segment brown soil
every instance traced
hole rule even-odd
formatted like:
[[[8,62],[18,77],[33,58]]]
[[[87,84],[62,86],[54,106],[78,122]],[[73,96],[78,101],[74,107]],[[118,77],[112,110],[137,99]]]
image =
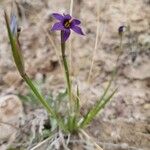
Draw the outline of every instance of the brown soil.
[[[123,51],[117,65],[117,74],[112,86],[112,90],[117,87],[118,90],[109,105],[103,111],[101,115],[97,117],[86,131],[102,146],[104,150],[150,150],[150,61],[150,0],[144,0],[139,1],[135,0],[105,0],[103,1],[79,0],[74,1],[73,16],[81,19],[83,28],[86,34],[84,37],[80,37],[74,33],[72,34],[71,41],[71,61],[71,73],[74,86],[78,83],[80,89],[83,111],[91,107],[104,90],[111,76],[112,71],[116,66],[116,61],[120,52],[120,40],[118,34],[118,27],[122,25],[130,26],[130,32],[126,31],[123,37]],[[49,33],[49,30],[54,21],[49,15],[54,12],[69,12],[70,2],[66,0],[54,0],[50,1],[46,0],[35,0],[31,1],[17,0],[21,10],[20,20],[22,29],[20,40],[25,61],[26,70],[30,77],[38,82],[45,93],[51,91],[54,95],[59,91],[64,90],[64,82],[63,75],[59,63],[58,54],[60,57],[60,52],[59,37],[57,33]],[[6,95],[10,93],[14,94],[18,93],[25,94],[27,89],[21,78],[19,76],[12,60],[11,54],[3,18],[1,16],[0,21],[0,95]],[[87,82],[93,54],[95,42],[97,24],[99,27],[99,35],[97,47],[94,57],[94,63],[92,72],[89,83]],[[5,1],[0,1],[0,13],[3,17],[3,11],[4,8],[10,11],[11,6],[11,0],[7,0]],[[70,60],[69,50],[70,46],[68,43],[67,57]],[[19,17],[19,13],[16,8],[15,10]],[[99,12],[99,17],[97,14],[97,9]],[[97,23],[97,16],[99,20]]]

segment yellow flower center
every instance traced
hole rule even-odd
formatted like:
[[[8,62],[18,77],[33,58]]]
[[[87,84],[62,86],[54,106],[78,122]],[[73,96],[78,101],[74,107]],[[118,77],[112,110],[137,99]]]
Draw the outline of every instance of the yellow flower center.
[[[71,24],[71,21],[73,20],[67,20],[64,25],[66,28],[69,28]]]

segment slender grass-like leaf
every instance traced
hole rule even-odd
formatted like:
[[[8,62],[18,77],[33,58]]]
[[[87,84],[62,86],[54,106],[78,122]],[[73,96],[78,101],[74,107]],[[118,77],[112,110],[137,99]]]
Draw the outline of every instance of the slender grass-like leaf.
[[[4,12],[5,22],[6,20],[6,25],[8,33],[8,36],[10,41],[13,57],[18,70],[20,74],[27,84],[31,89],[41,103],[48,112],[49,113],[55,117],[58,121],[61,124],[63,123],[60,122],[57,115],[53,110],[53,108],[49,105],[48,104],[42,95],[41,95],[36,87],[30,79],[25,72],[24,67],[23,59],[20,47],[19,46],[18,40],[16,38],[18,37],[13,36],[13,35],[10,28],[8,16],[7,16],[6,12]],[[62,126],[63,126],[63,125],[60,125]]]
[[[41,94],[40,94],[35,86],[27,75],[25,73],[25,77],[24,75],[23,78],[34,93],[40,101],[41,103],[48,112],[50,114],[56,119],[58,124],[61,128],[62,129],[65,131],[66,131],[66,128],[63,121],[63,117],[62,119],[61,116],[60,117],[57,111],[58,110],[53,110],[52,106],[46,102],[46,101]]]
[[[6,12],[4,12],[4,16],[5,18],[6,24],[8,35],[10,42],[13,56],[16,66],[21,76],[25,73],[24,66],[23,58],[19,44],[17,41],[16,37],[14,36],[13,35],[10,28],[8,16],[7,16]]]
[[[78,86],[77,87],[77,97],[76,101],[77,113],[79,113],[80,109],[80,101],[79,100],[80,94]]]
[[[28,76],[25,74],[23,77],[23,78],[28,85],[34,93],[36,96],[40,101],[44,107],[48,112],[54,116],[55,116],[55,114],[51,106],[49,105],[48,104],[44,98],[39,92],[36,87]]]
[[[79,126],[82,128],[85,126],[86,126],[91,122],[101,109],[105,107],[105,106],[110,100],[115,93],[116,91],[115,89],[114,92],[113,91],[111,95],[106,98],[105,97],[109,90],[115,74],[115,69],[112,75],[112,77],[108,84],[108,85],[103,94],[99,100],[97,102],[87,113],[84,117]]]
[[[77,122],[76,115],[71,115],[69,116],[67,122],[68,120],[67,125],[68,131],[72,133],[75,132],[76,132],[77,128]]]
[[[97,102],[95,106],[87,113],[80,125],[81,129],[82,128],[88,125],[95,117],[100,111],[100,110],[104,108],[105,106],[111,99],[115,93],[117,89],[115,89],[108,97],[103,99],[103,100]]]

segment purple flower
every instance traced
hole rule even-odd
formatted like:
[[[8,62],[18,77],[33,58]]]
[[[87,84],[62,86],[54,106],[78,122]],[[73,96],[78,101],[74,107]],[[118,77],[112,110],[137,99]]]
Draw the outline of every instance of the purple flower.
[[[57,13],[53,13],[52,16],[56,19],[60,21],[56,23],[52,26],[51,32],[52,31],[59,30],[63,31],[63,40],[65,41],[69,38],[71,31],[71,29],[75,32],[81,35],[85,35],[84,34],[82,30],[78,25],[82,24],[81,23],[78,19],[74,19],[68,14],[64,14],[62,15]]]

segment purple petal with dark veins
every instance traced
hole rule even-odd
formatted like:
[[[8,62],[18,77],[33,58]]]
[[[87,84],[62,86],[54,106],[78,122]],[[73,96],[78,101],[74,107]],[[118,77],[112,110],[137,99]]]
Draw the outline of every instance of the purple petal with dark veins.
[[[72,22],[72,26],[78,25],[81,24],[80,20],[76,19],[73,19]]]
[[[64,30],[63,39],[65,41],[69,38],[71,30],[70,32],[70,29],[66,29],[68,30]]]
[[[52,16],[56,19],[62,21],[64,18],[64,16],[58,13],[53,13]]]
[[[72,17],[68,14],[62,14],[64,15],[64,19],[70,20]]]
[[[64,30],[64,27],[61,22],[58,22],[56,23],[52,26],[51,31],[60,30]]]
[[[72,30],[77,33],[81,35],[85,35],[84,34],[81,28],[77,26],[74,26],[70,28],[72,29]]]

